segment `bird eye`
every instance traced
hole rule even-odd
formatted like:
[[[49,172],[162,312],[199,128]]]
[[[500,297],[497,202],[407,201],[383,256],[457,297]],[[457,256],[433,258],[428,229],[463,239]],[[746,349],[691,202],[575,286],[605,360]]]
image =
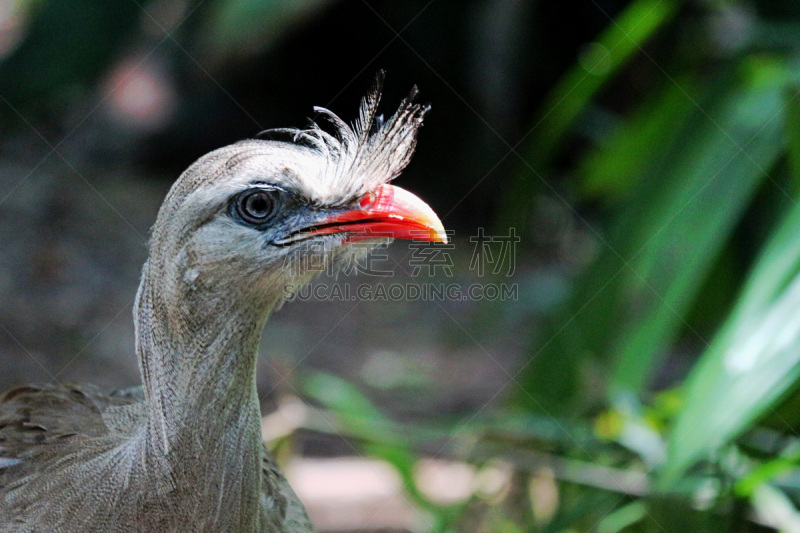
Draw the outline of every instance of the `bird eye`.
[[[270,191],[262,189],[253,189],[244,192],[238,196],[235,205],[237,213],[242,220],[251,224],[261,224],[268,220],[276,212],[276,200],[274,196],[274,191]]]

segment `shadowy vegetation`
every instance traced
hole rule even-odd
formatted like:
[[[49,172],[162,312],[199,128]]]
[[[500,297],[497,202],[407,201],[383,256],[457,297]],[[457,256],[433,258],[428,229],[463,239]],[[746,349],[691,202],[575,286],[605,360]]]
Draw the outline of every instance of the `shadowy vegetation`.
[[[112,9],[100,1],[0,2],[19,15],[19,40],[0,63],[0,133],[9,139],[33,125],[54,138],[71,133],[94,106],[106,106],[126,78],[107,77],[129,56],[134,75],[147,66],[164,113],[141,120],[148,108],[120,108],[96,128],[123,136],[121,151],[134,151],[165,175],[211,148],[269,127],[302,123],[312,104],[355,102],[377,68],[389,70],[388,100],[394,101],[411,81],[434,106],[408,177],[453,228],[472,235],[479,225],[505,236],[512,226],[523,236],[516,273],[521,301],[505,307],[486,302],[474,327],[518,313],[526,322],[527,349],[507,375],[507,388],[484,409],[401,421],[373,402],[363,387],[325,373],[305,371],[298,387],[317,408],[304,429],[348,436],[366,452],[396,466],[409,496],[437,532],[800,531],[800,187],[800,7],[790,1],[592,1],[570,7],[520,2],[377,2],[215,0],[171,9],[168,2],[123,2]],[[431,456],[471,465],[473,487],[456,502],[438,502],[418,486],[419,458]],[[546,307],[535,303],[549,287],[529,282],[544,272],[563,287]]]

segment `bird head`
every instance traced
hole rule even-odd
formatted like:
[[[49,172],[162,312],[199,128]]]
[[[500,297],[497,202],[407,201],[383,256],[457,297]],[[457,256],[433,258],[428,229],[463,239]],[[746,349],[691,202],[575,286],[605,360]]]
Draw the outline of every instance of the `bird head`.
[[[447,242],[442,223],[429,206],[412,193],[388,183],[404,169],[413,153],[417,133],[428,107],[415,103],[416,88],[401,104],[397,112],[386,121],[375,115],[380,95],[380,79],[362,102],[358,121],[351,127],[327,109],[315,108],[334,128],[331,134],[313,122],[308,129],[270,130],[277,134],[288,136],[288,140],[247,140],[213,151],[190,166],[172,187],[160,211],[152,233],[150,257],[146,269],[158,271],[159,290],[175,295],[177,300],[197,300],[197,296],[238,300],[249,297],[264,301],[281,292],[286,283],[303,284],[319,270],[307,267],[336,260],[392,238]],[[310,254],[317,254],[314,261],[302,260]]]

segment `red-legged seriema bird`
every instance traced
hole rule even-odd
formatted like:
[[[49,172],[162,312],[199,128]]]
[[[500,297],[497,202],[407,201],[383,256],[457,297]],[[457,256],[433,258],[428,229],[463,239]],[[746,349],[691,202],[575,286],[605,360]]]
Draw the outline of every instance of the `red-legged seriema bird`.
[[[352,128],[326,109],[317,109],[336,130],[332,135],[313,123],[307,130],[281,130],[290,140],[247,140],[213,151],[190,166],[171,188],[156,219],[134,309],[137,354],[143,382],[142,390],[105,395],[90,387],[23,387],[8,391],[0,401],[0,532],[303,532],[313,531],[304,509],[262,444],[255,377],[258,343],[269,314],[283,301],[285,286],[306,284],[315,273],[303,267],[306,254],[323,252],[327,261],[339,262],[364,248],[352,243],[384,242],[389,237],[447,241],[442,225],[432,210],[413,194],[388,184],[409,162],[426,108],[414,102],[415,89],[388,121],[375,116],[380,93],[380,79],[362,102],[359,118]]]

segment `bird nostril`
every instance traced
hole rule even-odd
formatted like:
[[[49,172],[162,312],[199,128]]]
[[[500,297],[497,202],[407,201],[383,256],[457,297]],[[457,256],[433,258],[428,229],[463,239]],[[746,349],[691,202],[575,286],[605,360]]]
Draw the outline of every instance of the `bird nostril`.
[[[376,196],[374,192],[368,192],[361,198],[359,202],[359,206],[363,209],[367,209],[371,207],[375,203]]]

